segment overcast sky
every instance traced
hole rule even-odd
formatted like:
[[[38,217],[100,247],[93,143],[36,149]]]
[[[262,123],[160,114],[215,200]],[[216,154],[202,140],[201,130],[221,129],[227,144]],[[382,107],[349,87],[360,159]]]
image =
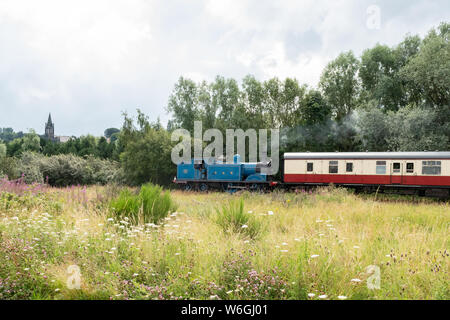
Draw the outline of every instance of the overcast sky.
[[[134,115],[136,107],[140,107],[153,121],[159,116],[164,124],[168,117],[165,110],[170,92],[180,75],[197,81],[214,79],[216,74],[240,80],[249,73],[260,79],[292,77],[316,87],[322,68],[342,51],[353,50],[358,57],[364,49],[379,43],[393,45],[402,40],[407,33],[423,35],[443,21],[450,21],[450,2],[422,0],[378,1],[345,0],[323,1],[313,0],[253,1],[207,0],[163,1],[141,0],[53,0],[0,0],[0,127],[12,127],[17,131],[33,128],[41,134],[50,111],[55,124],[55,135],[102,134],[105,128],[122,126],[122,110]],[[381,15],[377,26],[377,7]]]

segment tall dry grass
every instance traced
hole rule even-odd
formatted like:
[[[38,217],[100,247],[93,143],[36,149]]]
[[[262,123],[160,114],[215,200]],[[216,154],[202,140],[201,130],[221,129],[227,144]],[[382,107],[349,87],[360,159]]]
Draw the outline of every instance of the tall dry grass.
[[[109,187],[91,187],[86,190],[86,199],[74,200],[67,189],[56,189],[27,198],[0,196],[0,205],[0,298],[47,299],[341,299],[449,299],[449,244],[450,206],[448,202],[438,202],[426,199],[383,198],[381,202],[373,196],[356,196],[342,189],[328,188],[313,192],[256,194],[244,192],[240,194],[171,192],[179,209],[165,218],[161,224],[147,223],[134,224],[127,219],[112,219],[109,202],[111,198]],[[69,289],[67,284],[69,265],[77,265],[80,269],[81,289]],[[380,272],[380,289],[369,289],[366,281],[374,274],[366,272],[369,266],[377,266]],[[255,237],[245,231],[252,222],[263,230]]]

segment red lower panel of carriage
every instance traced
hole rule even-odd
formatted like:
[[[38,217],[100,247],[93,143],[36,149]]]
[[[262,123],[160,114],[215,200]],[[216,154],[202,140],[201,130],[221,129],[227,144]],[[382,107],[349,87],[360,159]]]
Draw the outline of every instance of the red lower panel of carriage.
[[[325,183],[348,184],[366,184],[387,185],[391,184],[431,186],[450,186],[450,176],[420,176],[378,175],[346,175],[324,174],[284,174],[284,182],[289,183]]]

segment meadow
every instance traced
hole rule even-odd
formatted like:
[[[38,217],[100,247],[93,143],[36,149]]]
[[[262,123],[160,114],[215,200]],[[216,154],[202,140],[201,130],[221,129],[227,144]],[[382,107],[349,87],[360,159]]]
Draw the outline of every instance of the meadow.
[[[53,188],[44,185],[3,182],[0,186],[0,299],[311,299],[450,299],[449,276],[449,251],[450,203],[425,198],[397,197],[382,195],[356,195],[345,189],[330,187],[311,191],[260,193],[203,193],[171,191],[170,195],[175,205],[169,213],[157,223],[117,215],[111,204],[118,196],[122,187],[112,185],[104,186]]]

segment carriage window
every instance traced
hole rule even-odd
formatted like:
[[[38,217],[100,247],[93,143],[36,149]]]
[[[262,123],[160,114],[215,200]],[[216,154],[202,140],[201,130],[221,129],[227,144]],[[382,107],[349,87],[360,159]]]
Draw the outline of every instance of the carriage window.
[[[386,161],[376,161],[376,174],[386,174]]]
[[[440,175],[441,173],[441,161],[422,161],[422,174],[436,175]]]
[[[329,173],[338,173],[338,161],[329,161]]]
[[[399,173],[400,171],[400,163],[393,163],[393,172],[395,173]]]
[[[346,172],[353,172],[353,163],[346,163]]]
[[[414,163],[407,163],[406,168],[406,172],[409,173],[413,173],[414,171]]]
[[[313,170],[313,163],[307,163],[307,172],[312,172]]]

